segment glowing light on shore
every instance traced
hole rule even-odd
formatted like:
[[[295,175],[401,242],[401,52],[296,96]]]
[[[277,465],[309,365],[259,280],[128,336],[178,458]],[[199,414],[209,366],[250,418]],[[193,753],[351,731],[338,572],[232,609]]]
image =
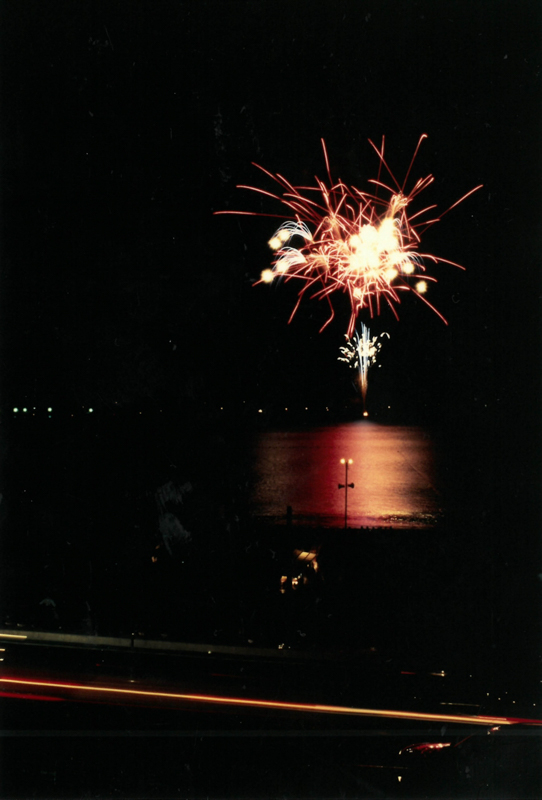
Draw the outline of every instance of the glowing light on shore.
[[[371,338],[369,328],[362,323],[360,327],[360,333],[355,332],[352,340],[346,335],[347,344],[340,348],[341,354],[338,359],[347,363],[353,368],[358,369],[360,390],[363,399],[364,411],[364,416],[368,416],[366,409],[366,400],[368,384],[368,371],[370,366],[374,365],[382,346],[382,337],[390,338],[388,333],[384,333]]]
[[[383,301],[398,318],[397,306],[401,301],[401,293],[409,291],[421,299],[446,322],[443,316],[424,296],[430,283],[437,279],[426,274],[425,261],[446,263],[464,269],[458,264],[419,250],[422,233],[439,220],[443,215],[426,218],[427,213],[435,209],[436,205],[430,205],[413,214],[409,213],[412,200],[433,182],[433,175],[419,179],[408,193],[405,188],[421,142],[427,137],[424,133],[419,141],[402,185],[395,178],[384,159],[384,137],[379,149],[369,140],[379,159],[378,178],[369,180],[375,191],[366,192],[332,179],[324,139],[322,143],[328,178],[328,184],[316,177],[314,186],[294,186],[280,174],[273,174],[259,165],[254,165],[280,186],[282,193],[278,194],[252,186],[238,186],[280,202],[295,219],[287,218],[275,231],[268,243],[275,255],[272,268],[263,270],[259,283],[270,283],[275,279],[297,279],[303,283],[289,321],[293,318],[305,294],[329,304],[330,315],[321,330],[333,319],[335,313],[331,300],[334,293],[346,294],[350,302],[350,317],[346,333],[351,339],[359,313],[366,308],[371,317],[380,313]],[[275,217],[282,218],[281,214],[240,211],[220,211],[214,213]],[[481,187],[477,185],[446,210],[445,214]],[[381,180],[382,169],[388,173],[391,187]],[[378,197],[379,192],[384,192],[389,199]]]

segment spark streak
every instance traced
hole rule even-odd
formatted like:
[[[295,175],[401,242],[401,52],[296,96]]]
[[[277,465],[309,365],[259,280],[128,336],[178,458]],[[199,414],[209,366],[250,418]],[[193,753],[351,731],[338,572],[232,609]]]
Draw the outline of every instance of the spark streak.
[[[419,179],[407,194],[405,187],[419,148],[427,134],[422,134],[402,185],[397,182],[384,158],[384,137],[380,149],[369,140],[379,159],[378,177],[369,181],[375,186],[374,194],[332,179],[325,142],[321,139],[329,184],[315,177],[315,186],[294,186],[280,174],[274,174],[257,164],[253,164],[280,186],[282,193],[278,194],[252,186],[237,186],[278,201],[287,208],[289,218],[282,215],[241,211],[220,211],[215,214],[235,214],[285,218],[268,242],[275,255],[271,269],[264,270],[259,282],[270,283],[276,278],[297,279],[303,283],[289,321],[293,318],[304,295],[309,292],[311,298],[327,300],[331,314],[321,330],[335,317],[331,297],[337,292],[346,294],[350,302],[350,317],[346,334],[351,339],[359,312],[367,309],[371,317],[380,313],[383,302],[387,304],[398,319],[397,305],[401,302],[400,294],[408,290],[422,300],[445,322],[443,315],[424,297],[429,282],[436,282],[436,278],[427,275],[424,261],[446,263],[464,269],[459,264],[419,251],[422,233],[435,223],[445,214],[481,187],[477,186],[458,200],[439,216],[427,220],[423,217],[436,206],[430,205],[409,216],[408,209],[413,199],[435,180],[431,175]],[[383,168],[389,174],[392,185],[388,186],[379,179]],[[384,200],[377,196],[381,190],[389,194],[389,199]],[[300,239],[296,248],[290,242]]]

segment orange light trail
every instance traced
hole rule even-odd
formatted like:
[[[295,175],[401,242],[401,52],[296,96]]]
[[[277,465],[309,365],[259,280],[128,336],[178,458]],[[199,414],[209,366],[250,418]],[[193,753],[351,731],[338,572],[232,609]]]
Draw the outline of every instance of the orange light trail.
[[[187,701],[191,702],[227,706],[303,712],[397,719],[403,719],[433,722],[462,723],[485,726],[508,725],[519,723],[542,725],[542,720],[483,716],[440,714],[406,711],[349,707],[320,704],[310,704],[197,694],[161,692],[101,686],[90,686],[86,684],[51,682],[2,677],[0,683],[16,685],[90,692],[96,694],[103,694]]]
[[[460,265],[446,259],[418,251],[422,234],[453,208],[481,187],[477,186],[451,205],[445,212],[429,219],[423,217],[436,206],[428,206],[413,214],[408,213],[409,204],[435,180],[431,175],[419,179],[407,194],[405,187],[421,143],[428,135],[422,134],[402,185],[395,178],[384,157],[384,136],[380,150],[369,140],[379,159],[378,179],[368,180],[375,188],[372,194],[332,179],[325,142],[321,139],[329,185],[315,176],[315,186],[294,186],[280,174],[274,174],[257,164],[253,164],[282,188],[282,195],[252,186],[240,185],[236,188],[249,190],[282,203],[288,210],[288,215],[240,211],[219,211],[214,214],[250,215],[286,219],[269,239],[269,246],[276,253],[271,268],[263,271],[259,283],[271,283],[275,279],[300,279],[303,284],[289,322],[293,318],[305,293],[311,291],[311,298],[327,300],[331,314],[320,330],[329,325],[335,314],[330,297],[337,291],[348,295],[351,310],[347,331],[348,338],[352,337],[356,320],[362,310],[367,309],[372,317],[380,312],[382,302],[387,303],[396,317],[401,292],[410,291],[425,303],[446,323],[445,317],[424,297],[429,282],[436,282],[436,278],[427,275],[424,260],[449,264],[464,269]],[[391,187],[380,181],[383,167],[390,177]],[[390,194],[386,201],[377,196],[380,190]],[[301,241],[301,247],[290,247],[291,240]]]

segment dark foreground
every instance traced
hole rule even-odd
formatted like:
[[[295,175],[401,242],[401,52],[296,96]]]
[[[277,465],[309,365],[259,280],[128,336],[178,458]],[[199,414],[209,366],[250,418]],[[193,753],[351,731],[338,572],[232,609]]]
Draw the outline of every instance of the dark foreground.
[[[532,557],[532,528],[515,518],[476,515],[485,497],[476,489],[476,505],[451,513],[433,530],[307,529],[296,523],[270,526],[247,513],[243,447],[220,452],[220,436],[209,436],[205,463],[192,463],[193,447],[172,438],[170,425],[141,437],[134,426],[111,424],[107,430],[95,427],[66,439],[63,426],[40,432],[21,427],[10,451],[0,515],[3,524],[1,617],[2,795],[7,798],[286,797],[373,797],[540,798],[540,727],[527,723],[540,715],[538,561]],[[191,539],[167,539],[164,516],[191,532]],[[188,482],[193,488],[177,502],[177,494]]]
[[[479,679],[443,673],[431,673],[424,664],[407,665],[372,651],[349,655],[165,643],[139,639],[117,639],[45,634],[5,629],[0,632],[4,659],[1,672],[3,797],[139,797],[225,798],[230,797],[303,797],[326,798],[426,797],[539,798],[542,725],[528,709],[528,704],[503,694],[503,700],[488,698]]]

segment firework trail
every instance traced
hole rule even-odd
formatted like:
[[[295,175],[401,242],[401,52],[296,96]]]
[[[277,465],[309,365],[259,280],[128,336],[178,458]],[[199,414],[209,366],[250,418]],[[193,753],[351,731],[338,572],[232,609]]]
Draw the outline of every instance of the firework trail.
[[[353,368],[358,370],[360,389],[363,400],[364,411],[364,415],[367,415],[366,406],[366,400],[368,384],[368,371],[370,366],[374,365],[382,346],[381,338],[385,336],[390,339],[389,334],[385,333],[371,338],[369,328],[362,323],[360,329],[360,334],[355,332],[353,340],[346,336],[347,344],[340,348],[341,354],[339,360],[346,362]]]
[[[315,176],[315,186],[294,186],[280,174],[273,174],[259,165],[253,164],[281,187],[282,195],[251,186],[238,186],[258,193],[278,201],[288,209],[288,215],[238,211],[220,211],[215,214],[253,215],[287,219],[277,229],[268,244],[275,253],[272,268],[262,271],[260,282],[269,283],[276,279],[297,279],[303,283],[290,318],[291,322],[304,295],[329,302],[330,315],[321,330],[329,324],[335,315],[331,299],[335,292],[346,293],[350,302],[350,316],[346,336],[352,337],[357,317],[366,308],[371,317],[380,313],[383,300],[398,318],[397,307],[402,292],[409,291],[419,297],[445,322],[444,318],[424,296],[429,282],[436,282],[435,278],[427,275],[424,261],[447,263],[463,269],[459,264],[420,251],[421,234],[481,186],[476,187],[463,196],[439,216],[425,217],[436,205],[428,206],[413,214],[409,214],[409,206],[416,196],[435,180],[431,175],[418,180],[407,194],[405,188],[424,133],[419,141],[402,185],[397,182],[384,158],[384,137],[380,149],[369,140],[379,159],[378,178],[369,181],[374,187],[374,193],[362,191],[341,181],[332,181],[325,141],[321,140],[327,169],[328,185]],[[381,180],[382,169],[388,173],[391,187]],[[377,196],[380,190],[390,195],[387,200]]]

